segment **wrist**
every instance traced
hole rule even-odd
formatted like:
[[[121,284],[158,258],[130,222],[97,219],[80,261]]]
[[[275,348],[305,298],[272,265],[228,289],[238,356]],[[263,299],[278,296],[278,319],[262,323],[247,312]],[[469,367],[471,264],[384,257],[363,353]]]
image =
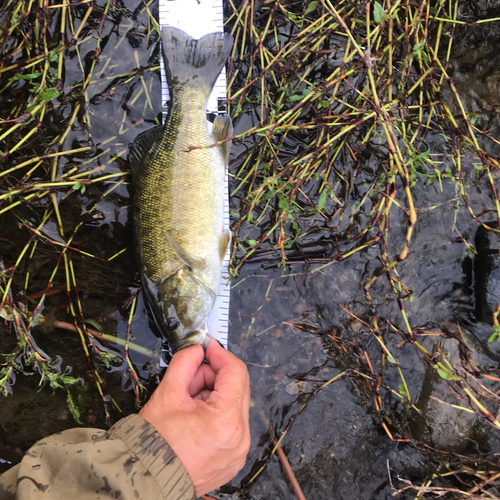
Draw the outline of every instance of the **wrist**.
[[[184,500],[188,498],[196,498],[194,484],[183,463],[169,444],[155,427],[140,415],[135,414],[122,419],[109,430],[111,434],[122,440],[148,473],[153,477],[161,492],[162,496],[167,496],[173,500]],[[124,464],[125,471],[129,460],[134,460],[128,457]]]

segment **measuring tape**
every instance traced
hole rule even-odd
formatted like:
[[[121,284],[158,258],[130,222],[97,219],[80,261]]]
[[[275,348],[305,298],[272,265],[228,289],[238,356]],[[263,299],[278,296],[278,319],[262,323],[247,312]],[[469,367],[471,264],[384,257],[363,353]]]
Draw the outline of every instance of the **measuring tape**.
[[[159,0],[159,22],[161,26],[170,25],[178,28],[184,31],[197,40],[205,34],[215,32],[223,32],[223,11],[222,0]],[[214,306],[208,318],[209,333],[227,348],[228,344],[228,331],[230,288],[228,280],[228,268],[230,253],[230,248],[223,260],[222,271],[219,293],[216,298]],[[207,113],[212,113],[216,115],[226,109],[218,107],[226,101],[226,72],[224,67],[216,83],[207,103]],[[229,228],[229,202],[228,177],[226,171],[225,188],[224,227]],[[162,103],[166,103],[169,98],[168,89],[163,61],[161,60],[162,96]],[[165,117],[166,109],[164,105],[163,110]]]

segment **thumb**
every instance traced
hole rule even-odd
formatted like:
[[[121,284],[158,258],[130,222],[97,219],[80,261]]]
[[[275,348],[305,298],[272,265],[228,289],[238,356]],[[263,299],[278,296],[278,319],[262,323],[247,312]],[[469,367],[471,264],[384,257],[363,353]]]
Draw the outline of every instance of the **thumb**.
[[[196,372],[204,359],[204,350],[201,345],[197,344],[183,349],[174,354],[161,383],[159,387],[164,386],[169,395],[182,398],[191,397],[188,390]]]

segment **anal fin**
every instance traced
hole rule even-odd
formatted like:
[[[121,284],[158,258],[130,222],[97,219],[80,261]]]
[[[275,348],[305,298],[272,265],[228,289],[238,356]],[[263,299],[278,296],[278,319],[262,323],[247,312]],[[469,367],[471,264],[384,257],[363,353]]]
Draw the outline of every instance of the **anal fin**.
[[[223,260],[226,254],[230,244],[231,240],[231,232],[228,230],[224,232],[220,238],[219,243],[219,254],[221,261]]]

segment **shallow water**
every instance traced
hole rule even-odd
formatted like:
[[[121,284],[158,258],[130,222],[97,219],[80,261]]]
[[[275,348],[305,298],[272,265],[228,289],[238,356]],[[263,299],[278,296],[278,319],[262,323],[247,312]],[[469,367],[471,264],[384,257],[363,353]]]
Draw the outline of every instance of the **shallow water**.
[[[297,241],[304,247],[318,241],[322,251],[283,268],[266,256],[245,262],[231,285],[230,350],[246,362],[250,373],[253,405],[251,412],[252,447],[244,470],[218,494],[218,498],[295,499],[278,459],[270,454],[272,440],[287,431],[281,443],[307,499],[389,499],[408,479],[417,484],[437,473],[466,464],[457,454],[495,467],[493,454],[500,451],[500,434],[480,418],[436,402],[432,397],[456,404],[446,383],[402,335],[401,309],[384,274],[371,286],[372,306],[368,303],[363,287],[380,265],[380,250],[374,245],[340,261],[331,258],[358,245],[350,236],[367,225],[374,202],[370,196],[359,211],[354,212],[380,174],[383,144],[374,142],[361,168],[340,158],[336,169],[349,174],[350,186],[335,191],[346,207],[342,218],[333,216],[337,208],[332,198],[324,208],[330,220],[309,216],[295,221],[308,234]],[[492,327],[477,327],[474,318],[475,298],[471,279],[474,263],[464,241],[473,246],[477,225],[459,195],[455,176],[430,184],[427,178],[418,176],[412,189],[418,217],[407,259],[397,265],[400,281],[410,289],[412,300],[403,301],[407,317],[422,346],[431,351],[439,346],[458,364],[466,345],[474,362],[499,377],[494,348],[486,344]],[[127,144],[156,121],[161,110],[159,73],[146,71],[130,80],[121,75],[157,56],[156,39],[146,37],[147,16],[140,2],[126,1],[117,16],[105,20],[97,76],[87,90],[89,113],[73,126],[63,146],[91,143],[93,153],[104,151],[99,159],[79,168],[86,170],[105,164],[104,173],[121,173],[126,167]],[[38,389],[38,376],[18,376],[11,396],[0,401],[0,458],[13,463],[37,439],[75,425],[62,390]],[[99,202],[108,185],[88,185],[84,194],[73,192],[60,203],[66,237],[81,220],[86,221],[75,236],[75,246],[105,260],[131,243],[130,187],[126,180]],[[109,263],[72,252],[84,317],[97,322],[106,332],[126,339],[129,310],[125,304],[138,287],[133,252],[129,249]],[[44,305],[45,322],[32,332],[38,344],[51,356],[59,355],[85,383],[72,388],[74,398],[81,402],[83,425],[106,427],[103,407],[77,334],[53,327],[54,320],[72,321],[67,305],[65,274],[60,270],[52,286],[60,292],[46,298]],[[480,86],[491,66],[475,71],[464,41],[453,62],[461,93],[470,97],[469,111],[494,106],[479,119],[496,131],[497,80],[490,78],[491,86]],[[45,208],[31,205],[0,215],[1,255],[6,268],[11,266],[31,233],[18,227],[14,214],[38,222]],[[96,357],[93,362],[125,415],[135,410],[130,374],[121,348],[96,342],[96,346],[122,356],[109,370]],[[477,157],[464,157],[462,168],[469,188],[469,205],[486,220],[495,219],[494,200],[487,176],[476,171]],[[29,295],[43,290],[61,252],[55,245],[43,241],[29,265],[31,271]],[[134,341],[153,350],[159,344],[139,293],[131,327]],[[406,236],[406,216],[400,211],[391,212],[388,254],[400,252]],[[437,160],[454,166],[443,137],[428,133],[419,146]],[[47,123],[40,132],[52,137],[65,129],[77,100],[60,103],[52,130]],[[74,46],[65,55],[65,90],[83,79]],[[230,172],[235,175],[246,153],[259,138],[234,143]],[[383,359],[382,348],[369,327],[374,307],[385,344],[399,364]],[[146,356],[130,352],[131,359],[144,384],[153,371]],[[260,238],[270,221],[263,218],[262,226],[241,225],[238,241]],[[429,426],[392,391],[401,391],[402,372],[412,401],[428,420]],[[471,476],[443,477],[433,484],[466,488]],[[0,353],[13,348],[13,332],[0,324]],[[235,123],[237,132],[243,132],[258,119],[257,112],[242,115]],[[282,154],[297,155],[305,138],[299,134],[282,149]],[[54,214],[42,232],[59,242],[57,220]],[[91,36],[79,49],[90,62],[96,38]],[[74,155],[59,162],[59,169],[67,169],[85,159]],[[21,298],[25,275],[20,271],[13,280],[17,296]],[[309,197],[315,194],[318,186],[312,181],[302,189]],[[495,143],[481,137],[485,149],[495,155]],[[236,196],[231,200],[233,213],[241,209],[241,199]],[[96,201],[99,217],[97,221],[87,212]],[[457,320],[462,320],[464,341],[459,343]],[[14,92],[0,96],[5,103],[19,95]],[[398,440],[412,436],[412,442],[392,442],[389,433]],[[490,380],[488,388],[498,392],[498,383]],[[397,498],[415,498],[415,493],[402,493]],[[42,142],[30,152],[43,153]],[[254,474],[267,462],[267,467],[252,481]],[[111,409],[114,420],[121,412]],[[425,334],[437,331],[448,336]],[[240,247],[235,257],[244,255]],[[90,135],[84,119],[90,122]]]
[[[92,355],[92,365],[87,362],[81,341],[77,333],[54,328],[54,321],[75,322],[68,308],[66,271],[60,261],[61,248],[49,243],[48,238],[62,243],[72,237],[72,246],[94,257],[72,251],[70,256],[76,278],[76,287],[72,287],[70,296],[76,309],[79,297],[84,318],[92,321],[91,328],[97,323],[104,332],[126,339],[130,306],[125,303],[137,289],[136,269],[131,240],[131,196],[128,175],[124,176],[128,147],[138,134],[156,124],[161,117],[161,84],[159,70],[148,70],[159,58],[158,34],[148,26],[149,18],[142,2],[131,1],[118,4],[111,14],[103,15],[107,2],[99,2],[92,11],[78,45],[70,44],[65,51],[61,95],[28,146],[4,161],[2,169],[16,165],[33,155],[45,153],[49,143],[69,129],[61,147],[63,151],[89,146],[86,152],[64,155],[57,163],[56,177],[72,169],[80,174],[98,168],[97,172],[84,178],[110,175],[110,180],[73,188],[64,187],[55,191],[63,224],[64,238],[59,234],[57,218],[53,211],[41,230],[43,237],[31,259],[23,261],[13,276],[14,300],[24,302],[23,291],[26,272],[30,272],[28,295],[38,300],[54,270],[51,291],[42,305],[45,321],[32,332],[38,345],[51,357],[62,356],[62,371],[69,367],[72,376],[82,380],[69,390],[80,409],[82,424],[106,426],[103,403],[107,405],[114,420],[135,410],[133,393],[121,391],[131,386],[121,346],[95,341],[88,345]],[[0,446],[2,457],[13,456],[12,462],[34,442],[42,437],[75,425],[75,420],[69,411],[64,391],[38,388],[39,374],[28,377],[19,375],[12,386],[13,397],[4,398],[1,403]],[[0,215],[2,261],[6,269],[11,267],[31,235],[27,229],[18,226],[19,217],[38,225],[50,203],[47,196],[38,203],[24,204]],[[158,346],[158,338],[149,328],[143,302],[139,295],[132,323],[133,336],[142,346],[152,349]],[[30,96],[23,81],[1,94],[3,118],[9,118],[9,104]],[[14,346],[15,332],[3,323],[0,327],[0,352],[9,353]],[[87,14],[88,5],[72,8],[72,25],[66,27],[68,41]],[[151,359],[131,351],[130,358],[145,381],[152,370],[145,366]],[[103,376],[109,392],[102,397],[97,391],[91,370],[92,366]],[[52,164],[47,161],[34,171],[33,182],[47,181]],[[101,29],[100,54],[84,95],[81,90],[89,74],[98,41],[97,32]],[[119,356],[108,371],[96,353],[97,349]],[[18,184],[25,169],[1,180],[1,189]],[[2,151],[12,147],[20,138],[13,134],[2,143]],[[57,27],[57,9],[48,12]],[[111,406],[110,395],[114,398],[121,411]],[[110,262],[105,261],[122,250],[126,250]],[[32,310],[36,302],[28,299],[28,307]],[[76,118],[71,124],[71,118],[76,109]]]
[[[466,406],[466,399],[456,393],[416,348],[405,341],[401,308],[384,273],[370,288],[373,305],[368,302],[363,287],[381,266],[377,244],[339,261],[334,257],[358,246],[350,237],[367,226],[374,201],[368,192],[382,170],[384,144],[373,141],[359,168],[340,157],[336,160],[337,170],[350,176],[350,186],[335,193],[346,208],[341,218],[338,206],[331,199],[324,210],[330,219],[312,216],[295,219],[305,236],[296,240],[306,256],[315,241],[322,250],[301,258],[295,250],[294,259],[303,262],[279,268],[280,254],[264,250],[276,243],[277,231],[261,245],[262,253],[244,263],[232,287],[230,320],[234,352],[247,362],[252,379],[252,458],[233,484],[244,484],[243,499],[295,498],[277,457],[270,457],[272,438],[286,432],[281,444],[307,499],[394,498],[393,493],[410,481],[416,484],[440,472],[462,466],[460,457],[491,459],[500,451],[500,434],[474,413],[454,408],[450,404]],[[498,373],[498,342],[487,343],[494,329],[475,320],[474,267],[474,242],[478,226],[459,193],[456,174],[438,183],[417,175],[412,190],[418,217],[407,258],[397,265],[398,277],[412,297],[404,302],[404,310],[420,345],[431,352],[443,352],[455,366],[465,362],[464,352],[487,373]],[[498,138],[498,99],[496,71],[498,23],[486,30],[490,44],[476,46],[484,37],[479,31],[465,28],[456,31],[457,51],[452,53],[452,65],[467,112],[489,110],[479,114],[476,124],[494,138]],[[489,180],[477,168],[479,159],[472,154],[464,156],[462,166],[470,208],[485,221],[496,219],[495,200]],[[418,145],[419,152],[428,150],[430,158],[456,169],[445,137],[429,132]],[[397,254],[404,245],[407,218],[402,211],[392,211],[388,236],[389,255]],[[259,239],[273,223],[264,217],[261,229],[243,222],[238,239]],[[373,332],[372,311],[376,313],[386,346],[398,363],[383,362],[382,349]],[[254,146],[252,139],[236,145],[232,171],[236,176],[243,159]],[[468,475],[437,480],[434,486],[467,488]],[[237,121],[237,133],[259,122],[258,106],[252,114]],[[477,139],[484,151],[498,155],[498,144],[482,135]],[[402,374],[415,409],[410,409],[393,391],[402,391]],[[299,154],[300,140],[279,150],[285,164],[287,154]],[[300,187],[311,198],[317,193],[318,184],[311,181]],[[451,93],[445,93],[451,110],[460,113]],[[416,492],[400,492],[397,498],[415,498]],[[236,196],[232,210],[237,213],[243,205]],[[268,462],[266,470],[253,479],[261,464]],[[492,391],[499,391],[498,381],[486,384]],[[397,199],[406,207],[399,183]],[[410,437],[410,442],[392,442],[389,435],[396,440]],[[474,50],[480,51],[484,56],[479,63]],[[332,185],[345,179],[330,177]],[[498,237],[491,250],[498,253]],[[379,394],[376,389],[377,381],[382,385]]]
[[[278,435],[285,429],[311,391],[344,370],[357,369],[368,375],[370,370],[362,356],[369,356],[375,375],[380,371],[380,346],[367,328],[345,311],[346,307],[359,318],[367,320],[371,315],[362,289],[377,265],[375,248],[335,263],[315,273],[314,265],[309,273],[300,264],[289,269],[291,276],[281,277],[281,270],[265,271],[258,265],[246,264],[233,288],[231,299],[231,330],[235,332],[232,350],[249,364],[255,406],[252,419],[253,455],[265,457],[261,449],[263,441],[270,447],[270,431]],[[323,389],[294,421],[282,444],[307,498],[368,498],[379,499],[392,498],[388,467],[396,484],[396,476],[421,477],[433,469],[432,460],[411,447],[391,442],[380,426],[381,419],[373,404],[372,389],[353,373]],[[444,196],[451,200],[438,210],[427,209],[443,196],[425,185],[415,188],[419,219],[410,254],[402,266],[398,267],[402,282],[411,285],[414,300],[405,307],[412,327],[433,330],[432,325],[452,322],[473,308],[473,297],[465,294],[466,276],[462,270],[464,246],[450,230],[454,221],[463,236],[472,241],[477,226],[463,206],[456,210],[455,187],[450,183],[443,186]],[[386,343],[404,373],[412,400],[427,404],[429,395],[422,394],[430,383],[432,395],[444,399],[449,392],[444,380],[425,381],[429,369],[413,347],[403,343],[400,334],[388,335]],[[463,433],[454,424],[458,412],[442,417],[446,410],[441,407],[434,419],[434,442],[447,450],[454,449],[464,452],[478,446],[483,450],[498,451],[498,437],[486,426],[480,439],[474,436],[473,424],[460,415],[466,429]],[[250,489],[250,498],[292,498],[275,457],[267,470]],[[391,298],[388,284],[380,280],[371,290],[378,316],[396,325],[401,321],[398,304]],[[397,401],[386,394],[386,412],[399,423],[395,428],[405,429],[414,418]],[[401,381],[394,364],[385,367],[384,383],[396,388]],[[471,200],[479,210],[492,207],[481,189]],[[394,221],[395,238],[404,239],[404,230]],[[496,363],[480,354],[480,363],[497,367]],[[436,338],[423,339],[422,344],[431,350]],[[251,462],[240,477],[251,475]],[[453,346],[447,344],[444,350],[452,351]],[[348,348],[353,341],[357,349]]]

